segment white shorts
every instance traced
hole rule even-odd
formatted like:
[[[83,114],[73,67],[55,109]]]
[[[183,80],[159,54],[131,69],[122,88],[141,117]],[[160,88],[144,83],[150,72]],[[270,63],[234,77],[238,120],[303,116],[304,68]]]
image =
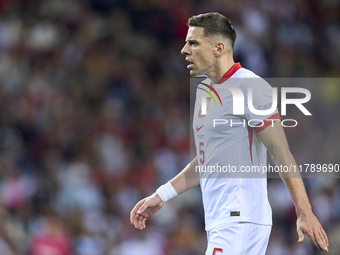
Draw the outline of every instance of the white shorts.
[[[207,232],[208,244],[207,250],[205,255],[249,255],[264,255],[267,248],[271,230],[271,225],[263,225],[246,222],[235,222],[227,225],[220,226],[212,230]]]

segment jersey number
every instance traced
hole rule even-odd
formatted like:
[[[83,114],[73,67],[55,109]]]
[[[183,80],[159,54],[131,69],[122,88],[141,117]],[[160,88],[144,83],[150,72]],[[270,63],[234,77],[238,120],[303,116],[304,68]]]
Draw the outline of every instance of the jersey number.
[[[214,248],[213,253],[212,255],[214,255],[218,252],[222,253],[223,251],[223,249],[219,248]]]
[[[205,153],[203,149],[204,145],[204,143],[202,142],[200,142],[199,147],[199,152],[201,156],[200,161],[201,164],[204,164],[205,160]]]

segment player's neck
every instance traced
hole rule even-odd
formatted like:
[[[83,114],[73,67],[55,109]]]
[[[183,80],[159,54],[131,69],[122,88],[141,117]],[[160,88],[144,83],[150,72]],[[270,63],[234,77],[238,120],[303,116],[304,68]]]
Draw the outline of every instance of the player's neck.
[[[219,82],[220,80],[224,75],[235,63],[232,57],[230,58],[220,59],[216,61],[216,63],[212,71],[210,72],[209,72],[207,76],[212,80],[215,84]]]

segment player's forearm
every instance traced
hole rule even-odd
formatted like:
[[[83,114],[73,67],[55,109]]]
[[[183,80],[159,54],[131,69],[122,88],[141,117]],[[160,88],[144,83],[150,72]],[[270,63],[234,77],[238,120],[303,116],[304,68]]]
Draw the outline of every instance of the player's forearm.
[[[199,173],[194,171],[195,167],[198,165],[197,158],[196,156],[178,175],[173,178],[170,182],[173,186],[177,192],[179,194],[180,194],[200,184]]]
[[[165,202],[174,197],[196,186],[200,183],[199,177],[199,173],[191,170],[194,169],[198,164],[196,156],[178,175],[168,182],[157,189],[154,195],[159,197],[163,202]]]
[[[311,207],[303,182],[301,178],[284,178],[281,176],[282,179],[285,183],[289,191],[295,206],[297,216],[299,216],[304,213],[307,213],[311,211]]]
[[[311,206],[304,186],[300,173],[297,171],[295,172],[280,172],[280,176],[283,181],[287,187],[289,191],[295,206],[297,216],[299,216],[303,213],[307,213],[311,210]],[[294,159],[292,155],[288,149],[284,152],[276,153],[276,155],[272,155],[273,162],[279,166],[295,166],[290,169],[298,169]]]

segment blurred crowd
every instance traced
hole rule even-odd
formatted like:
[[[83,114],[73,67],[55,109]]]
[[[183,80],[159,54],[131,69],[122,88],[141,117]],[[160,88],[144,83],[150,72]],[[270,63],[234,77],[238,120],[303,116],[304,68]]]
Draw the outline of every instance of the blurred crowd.
[[[191,255],[204,254],[206,244],[200,188],[195,188],[168,202],[161,211],[148,220],[146,230],[140,232],[130,225],[129,214],[136,202],[154,192],[156,188],[177,174],[190,160],[190,146],[189,75],[184,58],[180,53],[187,31],[186,20],[194,14],[217,11],[229,17],[238,33],[234,53],[235,60],[263,77],[338,77],[340,72],[340,3],[336,0],[309,1],[305,0],[210,1],[176,0],[0,0],[0,255]],[[340,86],[328,84],[312,88],[312,96],[319,97],[312,106],[314,116],[304,124],[286,131],[291,150],[298,163],[339,163],[339,132]],[[273,209],[274,224],[267,255],[302,255],[319,254],[307,238],[302,244],[297,244],[294,206],[282,181],[278,179],[268,179],[269,198]],[[338,179],[314,178],[304,180],[314,210],[329,236],[331,245],[329,254],[340,254],[340,187]]]

